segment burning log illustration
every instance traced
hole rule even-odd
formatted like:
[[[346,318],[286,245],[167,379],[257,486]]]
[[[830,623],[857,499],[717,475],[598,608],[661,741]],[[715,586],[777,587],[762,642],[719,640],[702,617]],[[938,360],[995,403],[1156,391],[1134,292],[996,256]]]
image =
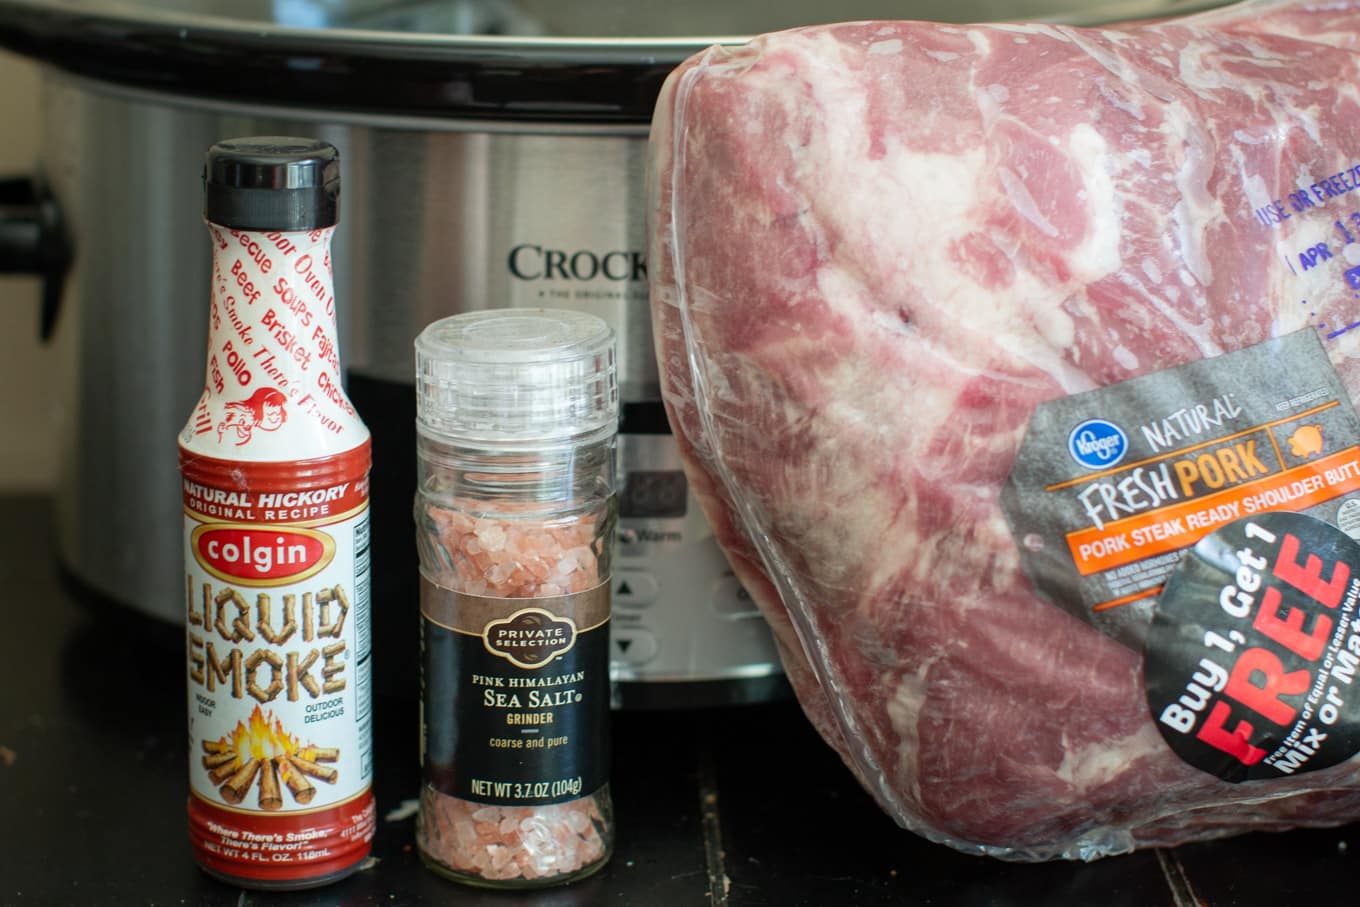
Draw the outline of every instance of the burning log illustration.
[[[244,801],[254,786],[258,788],[258,807],[270,811],[282,809],[284,802],[282,790],[286,787],[294,803],[305,805],[311,802],[317,792],[309,777],[328,784],[336,784],[339,770],[325,763],[339,761],[339,749],[300,744],[297,738],[285,731],[279,719],[271,712],[267,717],[257,705],[248,720],[220,739],[203,741],[202,765],[227,804],[238,805]]]
[[[220,790],[223,797],[228,803],[235,805],[241,803],[259,772],[263,759],[252,759],[232,774]]]
[[[209,770],[209,776],[214,785],[220,786],[237,773],[238,767],[237,761],[233,753],[231,760],[227,762]],[[207,767],[205,758],[205,768]]]
[[[281,809],[283,802],[280,789],[279,776],[275,758],[264,760],[259,789],[259,805],[261,809],[270,810],[276,810]]]
[[[293,756],[290,760],[296,769],[304,773],[327,783],[334,783],[338,775],[337,770],[298,756]]]
[[[203,761],[204,767],[210,770],[226,765],[235,763],[236,759],[236,754],[231,752],[222,752],[224,753],[211,754],[204,756]]]
[[[276,757],[279,772],[294,801],[302,805],[309,803],[315,795],[315,788],[307,779],[299,768],[295,765],[289,756]]]

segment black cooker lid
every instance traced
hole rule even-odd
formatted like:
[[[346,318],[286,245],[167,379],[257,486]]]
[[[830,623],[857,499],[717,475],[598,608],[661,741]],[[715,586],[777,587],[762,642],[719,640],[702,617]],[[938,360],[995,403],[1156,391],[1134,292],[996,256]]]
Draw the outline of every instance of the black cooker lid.
[[[1083,23],[1176,15],[1221,4],[1222,0],[955,0],[741,0],[432,0],[412,3],[389,0],[145,0],[139,3],[110,0],[0,0],[0,46],[82,76],[123,86],[219,100],[335,111],[499,120],[589,123],[647,123],[664,77],[682,60],[712,43],[741,41],[739,36],[835,19],[922,18],[949,21],[1031,18]]]

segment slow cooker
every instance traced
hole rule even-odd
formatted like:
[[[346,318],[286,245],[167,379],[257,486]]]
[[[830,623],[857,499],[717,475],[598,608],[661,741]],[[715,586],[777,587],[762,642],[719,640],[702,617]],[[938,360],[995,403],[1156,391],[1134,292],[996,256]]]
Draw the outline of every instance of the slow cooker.
[[[413,689],[417,575],[410,513],[415,479],[412,340],[425,324],[450,313],[497,306],[569,306],[602,316],[620,340],[622,490],[611,647],[617,706],[690,706],[769,699],[785,692],[770,634],[723,559],[687,487],[659,397],[648,310],[644,196],[648,125],[658,87],[675,64],[711,43],[832,18],[1045,19],[1079,22],[1176,15],[1213,3],[1145,0],[1099,4],[1070,0],[848,0],[842,3],[625,0],[454,0],[428,4],[365,0],[163,0],[156,2],[0,0],[0,45],[44,63],[42,159],[30,178],[0,182],[0,269],[40,271],[47,280],[44,321],[64,367],[61,482],[57,494],[60,557],[71,579],[93,595],[174,624],[184,613],[175,435],[202,387],[210,251],[200,216],[202,152],[221,138],[254,134],[303,134],[327,139],[341,150],[345,189],[334,249],[342,350],[351,396],[374,433],[373,512],[374,632],[381,688]]]

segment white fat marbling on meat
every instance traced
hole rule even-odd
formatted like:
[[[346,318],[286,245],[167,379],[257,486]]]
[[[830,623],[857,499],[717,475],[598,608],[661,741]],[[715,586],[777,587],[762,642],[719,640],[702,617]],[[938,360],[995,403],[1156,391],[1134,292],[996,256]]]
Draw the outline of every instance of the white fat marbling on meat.
[[[1132,372],[1138,369],[1139,363],[1138,356],[1122,344],[1114,347],[1111,351],[1112,358],[1122,367]]]
[[[1257,134],[1244,129],[1237,129],[1232,132],[1233,139],[1243,144],[1250,145],[1267,145],[1279,141],[1275,129],[1264,129]]]
[[[927,681],[932,659],[917,666],[915,670],[902,673],[892,688],[892,693],[885,704],[885,712],[893,731],[902,742],[899,747],[897,771],[914,778],[919,776],[916,757],[920,750],[919,719],[927,697]],[[919,801],[920,796],[919,787],[908,792],[912,798]]]
[[[1048,373],[1061,376],[1072,392],[1089,389],[1089,379],[1062,359],[1062,352],[1071,345],[1075,328],[1069,316],[1055,309],[1066,291],[1022,270],[1004,296],[1010,305],[997,308],[996,288],[977,286],[959,274],[956,263],[943,256],[927,256],[905,261],[890,250],[932,245],[947,248],[950,242],[967,238],[979,225],[967,212],[981,209],[986,159],[982,149],[957,155],[913,152],[891,143],[882,161],[846,160],[828,150],[816,150],[805,164],[818,174],[819,199],[815,214],[844,238],[838,247],[855,256],[884,253],[889,256],[874,267],[897,278],[889,284],[893,298],[913,298],[913,288],[929,287],[931,306],[950,313],[960,325],[993,325],[1003,344]],[[1081,256],[1091,271],[1117,266],[1117,225],[1103,224],[1086,238]],[[833,261],[818,271],[818,286],[828,299],[845,299],[857,290],[842,269],[857,274],[863,263]],[[1014,174],[998,177],[1009,184],[1012,202],[1023,208],[1022,215],[1037,220],[1036,227],[1051,235],[1055,232]],[[829,136],[851,135],[856,123],[844,117],[845,107],[828,106],[835,121],[826,128]],[[1104,196],[1112,188],[1094,172],[1084,176],[1089,193]],[[881,327],[898,320],[890,311]],[[879,204],[882,198],[894,198],[894,205]],[[856,215],[850,222],[842,216],[849,211]],[[1088,166],[1098,170],[1096,162],[1088,159]]]
[[[954,264],[942,257],[903,260],[891,250],[915,247],[933,237],[958,238],[975,228],[966,214],[980,205],[978,176],[987,161],[982,148],[960,154],[914,150],[902,146],[895,137],[886,139],[883,156],[877,160],[843,153],[846,141],[863,148],[869,145],[862,100],[845,77],[828,77],[815,88],[818,109],[824,121],[823,140],[799,150],[799,183],[813,193],[811,217],[838,238],[836,255],[868,258],[870,266],[890,276],[888,288],[897,299],[911,298],[913,285],[939,288],[941,304],[955,305],[959,281]],[[857,272],[865,263],[837,260],[828,263]],[[796,107],[800,100],[794,95],[787,102]]]
[[[1122,82],[1117,86],[1112,86],[1107,79],[1098,80],[1097,89],[1105,101],[1110,107],[1122,111],[1141,123],[1145,118],[1144,108],[1134,92],[1128,90],[1127,86]]]
[[[1306,193],[1312,199],[1311,186],[1316,179],[1307,166],[1301,164],[1293,170],[1292,183],[1294,189]],[[1268,198],[1268,194],[1263,193]],[[1263,205],[1268,202],[1262,202]]]
[[[1273,199],[1264,179],[1261,175],[1253,173],[1247,176],[1244,181],[1244,186],[1247,203],[1253,211],[1271,204]]]
[[[1313,142],[1322,142],[1322,135],[1318,116],[1319,110],[1314,106],[1302,106],[1298,108],[1291,128],[1302,128]]]
[[[1156,284],[1162,282],[1162,274],[1160,266],[1154,258],[1150,257],[1144,257],[1140,263],[1141,270],[1151,283]]]
[[[886,55],[893,55],[901,53],[903,46],[903,42],[899,39],[892,39],[873,42],[868,48],[868,53],[875,56]]]
[[[1009,168],[1002,167],[997,169],[997,174],[1006,195],[1017,213],[1047,236],[1054,237],[1058,236],[1058,231],[1044,216],[1021,178]]]
[[[889,313],[880,309],[875,309],[870,316],[874,324],[891,333],[904,334],[908,332],[910,325],[900,317],[896,317]]]
[[[1128,68],[1123,59],[1116,54],[1112,48],[1106,47],[1104,43],[1089,33],[1070,32],[1070,37],[1065,35],[1064,39],[1072,42],[1104,69],[1122,82],[1137,84],[1137,79],[1130,79]]]
[[[1121,225],[1124,215],[1123,195],[1118,189],[1109,168],[1111,157],[1107,139],[1090,125],[1082,122],[1073,129],[1067,143],[1068,158],[1076,164],[1090,224],[1087,234],[1071,256],[1078,279],[1094,281],[1118,270],[1123,265],[1121,249],[1122,232]]]
[[[969,29],[965,33],[976,54],[983,54],[990,53],[991,49],[991,43],[989,37],[979,29]],[[964,64],[966,69],[968,64]]]
[[[1111,782],[1127,769],[1130,763],[1144,757],[1165,750],[1166,744],[1150,721],[1132,735],[1120,740],[1089,741],[1079,744],[1072,742],[1065,733],[1063,739],[1063,759],[1056,771],[1057,776],[1077,790],[1089,790]]]
[[[1179,82],[1191,90],[1206,96],[1223,87],[1224,83],[1224,76],[1217,68],[1205,62],[1204,56],[1206,52],[1217,54],[1217,49],[1210,50],[1199,44],[1189,43],[1182,47],[1176,57],[1176,69]]]
[[[1044,23],[1007,23],[1003,22],[989,25],[987,31],[1000,34],[1012,34],[1018,39],[1016,43],[1028,43],[1029,36],[1050,38],[1054,40],[1065,42],[1070,41],[1069,30],[1063,27]],[[978,34],[982,35],[982,30],[978,28]]]
[[[1152,155],[1147,149],[1141,148],[1137,148],[1126,152],[1124,156],[1125,160],[1140,167],[1147,168],[1152,166]]]
[[[1222,216],[1221,202],[1209,191],[1208,182],[1214,175],[1216,162],[1213,156],[1213,144],[1201,125],[1194,122],[1183,105],[1173,104],[1168,106],[1163,132],[1167,139],[1179,143],[1182,157],[1174,182],[1181,197],[1172,212],[1177,242],[1176,251],[1191,275],[1203,286],[1208,287],[1213,281],[1213,267],[1205,246],[1207,230]]]

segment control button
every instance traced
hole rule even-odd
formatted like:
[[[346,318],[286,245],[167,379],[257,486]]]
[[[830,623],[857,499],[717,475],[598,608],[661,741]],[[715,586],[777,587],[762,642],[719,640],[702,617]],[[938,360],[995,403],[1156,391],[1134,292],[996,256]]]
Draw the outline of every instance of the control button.
[[[655,578],[649,573],[641,571],[624,569],[615,571],[613,579],[612,594],[612,604],[628,608],[643,608],[656,602],[659,594],[659,587]]]
[[[614,659],[635,666],[642,665],[654,659],[659,654],[659,642],[654,634],[644,629],[615,627],[611,632],[611,654]]]
[[[620,525],[617,532],[619,555],[624,557],[632,555],[643,546],[636,529]]]
[[[750,595],[734,575],[726,575],[713,584],[711,596],[711,606],[718,615],[730,619],[741,619],[759,616],[759,610]]]

